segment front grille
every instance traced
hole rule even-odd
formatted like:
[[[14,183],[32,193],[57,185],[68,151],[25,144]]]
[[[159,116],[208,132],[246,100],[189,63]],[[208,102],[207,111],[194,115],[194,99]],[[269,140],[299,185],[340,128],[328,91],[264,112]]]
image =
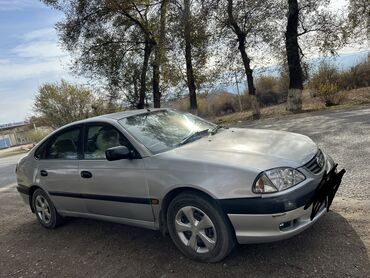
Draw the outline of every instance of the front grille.
[[[317,154],[306,164],[303,166],[305,167],[310,171],[315,174],[318,174],[322,170],[325,165],[325,159],[323,154],[321,150],[319,150]]]

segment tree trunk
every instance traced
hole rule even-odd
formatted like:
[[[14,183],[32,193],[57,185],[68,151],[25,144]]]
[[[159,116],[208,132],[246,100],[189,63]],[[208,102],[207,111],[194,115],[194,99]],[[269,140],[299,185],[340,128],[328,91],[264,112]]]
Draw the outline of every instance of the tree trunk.
[[[108,98],[108,104],[107,111],[108,113],[112,113],[116,111],[117,109],[117,102],[119,98],[119,94],[116,88],[112,87],[111,86]]]
[[[286,40],[286,47],[287,59],[289,71],[289,86],[287,104],[287,110],[294,112],[298,112],[302,110],[302,99],[303,81],[303,77],[299,51],[298,36],[299,10],[298,1],[296,0],[288,0],[289,7],[288,16],[287,29],[285,34]]]
[[[130,99],[132,100],[130,104],[131,107],[136,107],[134,106],[138,103],[139,97],[139,88],[138,84],[139,78],[139,71],[134,70],[136,71],[135,72],[132,77],[133,79],[133,89],[134,91],[133,98]]]
[[[155,48],[155,56],[153,64],[153,100],[155,108],[160,108],[161,97],[160,86],[160,67],[162,62],[165,42],[166,29],[167,9],[170,0],[163,0],[161,5],[160,16],[160,25],[159,36],[157,44]]]
[[[241,35],[239,36],[238,37],[239,46],[238,48],[240,52],[242,59],[246,75],[249,95],[256,95],[256,90],[254,86],[253,73],[253,71],[250,66],[250,59],[247,54],[246,52],[245,45],[245,35]]]
[[[247,55],[245,45],[246,37],[246,33],[242,31],[235,19],[233,15],[233,0],[228,0],[228,6],[227,8],[229,24],[230,24],[234,32],[237,36],[238,42],[238,48],[240,52],[245,71],[246,76],[247,78],[248,92],[251,98],[252,112],[253,118],[257,119],[260,118],[260,111],[258,102],[256,96],[256,90],[254,86],[253,71],[250,66],[250,59]]]
[[[155,61],[154,60],[153,67],[153,78],[152,82],[153,90],[153,98],[154,108],[160,108],[161,93],[160,90],[160,73],[159,64]],[[158,55],[156,53],[156,60]]]
[[[191,34],[191,19],[190,4],[190,0],[184,0],[184,28],[185,50],[186,67],[187,73],[187,83],[189,91],[190,105],[190,111],[196,114],[197,110],[197,105],[196,90],[195,81],[192,62],[192,57]]]
[[[147,39],[145,41],[144,55],[144,59],[140,77],[140,82],[139,97],[139,101],[137,105],[137,109],[144,109],[145,107],[146,84],[146,76],[148,68],[149,60],[153,47],[154,43],[151,40]]]

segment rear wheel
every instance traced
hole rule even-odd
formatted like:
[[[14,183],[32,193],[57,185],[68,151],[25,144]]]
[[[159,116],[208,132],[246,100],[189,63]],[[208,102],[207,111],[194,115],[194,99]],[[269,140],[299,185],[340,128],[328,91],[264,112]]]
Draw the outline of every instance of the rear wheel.
[[[229,222],[223,212],[211,201],[198,194],[187,193],[181,194],[174,198],[168,207],[167,216],[168,229],[171,237],[175,244],[183,254],[192,259],[203,262],[216,262],[221,260],[229,254],[235,243],[232,230],[230,226]]]
[[[32,199],[32,204],[37,218],[41,225],[47,228],[52,229],[53,229],[62,223],[62,216],[59,215],[54,206],[51,200],[45,192],[41,189],[37,189],[33,194]]]

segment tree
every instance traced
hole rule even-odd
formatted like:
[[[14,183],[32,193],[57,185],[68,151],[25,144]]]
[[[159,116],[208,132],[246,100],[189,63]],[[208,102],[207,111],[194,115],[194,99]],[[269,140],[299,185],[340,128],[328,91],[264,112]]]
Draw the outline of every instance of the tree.
[[[160,8],[160,14],[159,29],[157,39],[156,38],[157,43],[155,47],[155,57],[153,63],[153,79],[152,83],[153,89],[153,102],[155,108],[159,108],[161,99],[160,78],[160,67],[163,62],[163,58],[165,49],[166,39],[167,10],[170,0],[162,0]]]
[[[349,0],[348,15],[349,28],[350,28],[352,33],[352,37],[356,39],[357,38],[361,40],[365,37],[368,41],[370,38],[370,5],[368,0]]]
[[[256,91],[253,78],[253,71],[251,65],[251,58],[247,50],[255,49],[259,47],[263,44],[269,43],[276,31],[274,27],[274,16],[276,17],[277,8],[276,1],[266,1],[260,0],[256,1],[250,0],[226,0],[226,3],[221,1],[226,17],[223,21],[223,25],[233,32],[236,37],[237,44],[247,81],[248,92],[252,99],[253,113],[254,118],[260,118],[260,113],[259,106],[256,99]]]
[[[105,103],[100,99],[96,98],[90,90],[82,86],[71,84],[63,80],[59,83],[49,83],[42,85],[39,89],[34,102],[34,110],[37,115],[37,121],[38,125],[48,126],[53,128],[57,128],[71,122],[87,118],[105,113],[104,105]]]
[[[62,44],[75,56],[75,68],[79,73],[83,73],[95,77],[93,76],[104,77],[107,81],[109,87],[119,87],[118,85],[122,80],[122,75],[126,74],[125,66],[129,63],[126,59],[137,60],[141,60],[142,67],[140,71],[137,108],[144,108],[147,89],[147,75],[150,58],[153,49],[156,44],[152,24],[154,15],[151,10],[153,3],[148,0],[144,1],[134,0],[125,1],[117,0],[93,0],[89,1],[79,0],[74,1],[54,0],[42,0],[47,4],[65,13],[65,20],[58,23],[57,27]]]
[[[285,35],[286,47],[286,52],[289,71],[289,86],[287,104],[287,109],[290,111],[297,112],[302,109],[302,98],[301,96],[303,88],[303,84],[302,69],[300,61],[301,59],[299,50],[298,37],[299,11],[298,2],[297,0],[288,0],[289,5],[288,12],[288,16],[287,27]]]
[[[197,110],[197,106],[196,89],[193,69],[192,58],[191,29],[191,17],[190,0],[184,0],[183,17],[184,34],[185,48],[186,69],[187,71],[187,82],[189,90],[190,108],[191,111],[196,112]]]
[[[37,143],[47,136],[49,133],[49,132],[43,129],[39,129],[35,130],[31,130],[27,132],[28,137],[31,139],[31,142],[36,144]]]
[[[287,104],[287,110],[294,112],[299,112],[302,108],[302,94],[304,78],[303,79],[302,62],[304,50],[300,46],[300,39],[307,50],[314,48],[316,52],[335,54],[337,49],[343,46],[347,41],[347,35],[343,27],[344,19],[340,12],[333,13],[328,8],[330,0],[303,0],[298,2],[298,0],[288,0],[287,4],[287,22],[285,34],[285,43],[287,60],[289,71],[289,86]]]
[[[210,41],[210,33],[212,29],[212,24],[209,20],[209,1],[191,0],[174,0],[169,7],[168,22],[168,40],[172,42],[168,46],[167,60],[165,66],[164,78],[170,86],[170,90],[178,93],[173,97],[178,97],[186,87],[189,93],[189,107],[190,111],[197,113],[198,106],[197,95],[201,90],[207,90],[206,86],[213,81],[220,70],[214,68],[211,64],[210,58],[211,52],[209,51]]]

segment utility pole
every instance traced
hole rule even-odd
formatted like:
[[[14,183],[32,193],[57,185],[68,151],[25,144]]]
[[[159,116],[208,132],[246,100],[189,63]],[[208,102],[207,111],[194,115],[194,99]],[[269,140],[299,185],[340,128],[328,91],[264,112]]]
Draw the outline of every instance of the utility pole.
[[[238,100],[239,104],[240,112],[242,112],[243,108],[242,106],[240,93],[239,88],[239,82],[237,78],[237,73],[236,71],[234,72],[235,76],[235,81],[237,89]]]

